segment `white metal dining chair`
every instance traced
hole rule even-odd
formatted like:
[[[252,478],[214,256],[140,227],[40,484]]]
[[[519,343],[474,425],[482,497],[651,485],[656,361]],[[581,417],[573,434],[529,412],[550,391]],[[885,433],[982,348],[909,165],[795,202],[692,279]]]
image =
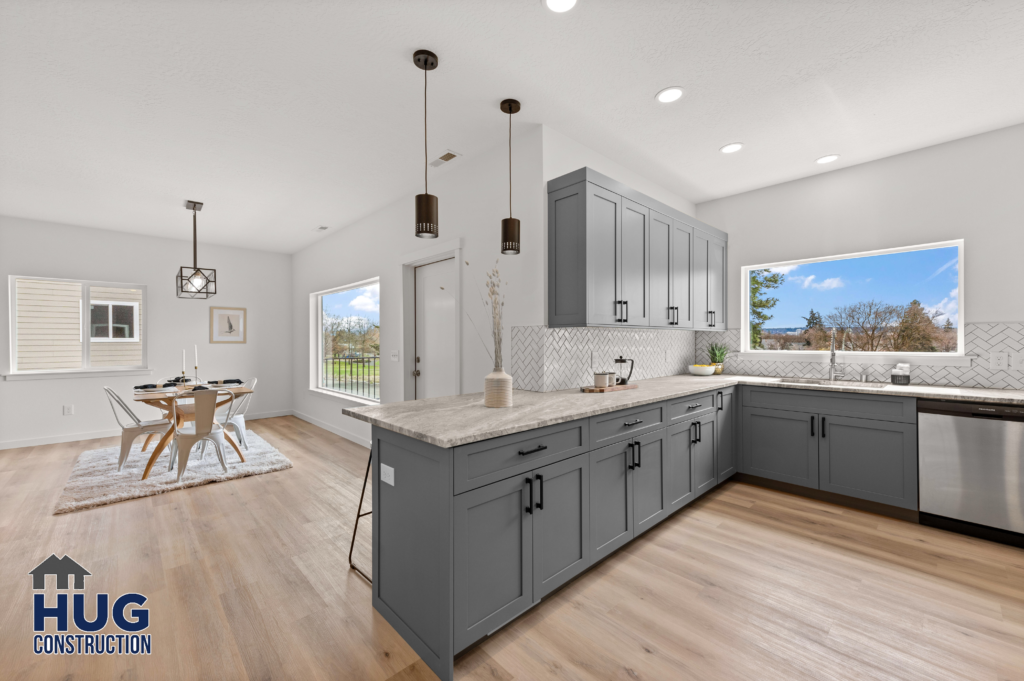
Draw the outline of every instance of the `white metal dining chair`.
[[[246,451],[249,449],[246,438],[245,414],[247,410],[253,393],[248,393],[234,401],[224,414],[220,422],[226,432],[234,431],[236,440],[238,440]],[[255,377],[243,383],[242,387],[254,391],[257,380]]]
[[[138,417],[111,387],[103,387],[120,428],[122,428],[121,445],[117,468],[118,472],[122,471],[133,443],[140,435],[157,434],[165,434],[171,424],[169,420],[165,419],[142,421]],[[130,420],[127,424],[123,423],[119,414],[118,409],[119,407]]]
[[[227,472],[225,452],[229,446],[225,439],[224,429],[215,419],[218,395],[227,395],[233,404],[235,394],[227,390],[204,390],[202,391],[193,391],[190,396],[194,401],[194,421],[179,428],[176,424],[174,438],[171,443],[168,471],[172,471],[177,464],[177,482],[182,480],[192,449],[198,443],[202,443],[202,456],[205,456],[206,443],[213,443],[222,471]]]

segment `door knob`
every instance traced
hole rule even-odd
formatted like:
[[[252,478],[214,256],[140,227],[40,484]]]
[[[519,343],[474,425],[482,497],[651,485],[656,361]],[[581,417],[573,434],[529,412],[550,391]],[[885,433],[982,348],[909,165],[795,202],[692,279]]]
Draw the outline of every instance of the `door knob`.
[[[415,377],[419,377],[421,372],[419,371],[421,370],[417,369],[413,371],[412,374]]]

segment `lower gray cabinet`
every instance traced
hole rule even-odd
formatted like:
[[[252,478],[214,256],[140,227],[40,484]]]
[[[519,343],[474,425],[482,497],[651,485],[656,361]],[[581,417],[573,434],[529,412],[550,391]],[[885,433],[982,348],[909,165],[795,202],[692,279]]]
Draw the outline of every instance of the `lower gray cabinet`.
[[[717,486],[717,470],[716,459],[717,441],[716,416],[714,412],[696,420],[692,423],[692,430],[694,434],[692,448],[694,493],[698,497]]]
[[[668,472],[668,459],[665,446],[665,430],[663,429],[638,438],[633,441],[631,454],[633,498],[633,537],[638,536],[658,523],[669,515]]]
[[[516,477],[487,485],[454,497],[453,516],[454,543],[454,648],[456,652],[493,631],[530,607],[534,601],[533,586],[533,511],[530,496],[536,497],[532,475]],[[431,569],[427,563],[421,569]]]
[[[538,600],[582,572],[591,564],[590,536],[590,458],[585,455],[581,455],[534,470],[535,498],[533,516],[533,600]]]
[[[745,407],[743,411],[743,473],[818,489],[818,415],[753,407]]]
[[[718,391],[717,420],[716,432],[718,448],[716,463],[717,483],[722,483],[736,472],[737,464],[735,421],[734,390]]]
[[[666,432],[665,449],[668,460],[668,490],[669,512],[673,512],[693,501],[696,497],[693,484],[693,462],[692,458],[694,435],[693,421],[677,424],[668,428]]]
[[[904,508],[918,509],[917,425],[859,418],[820,416],[819,463],[820,489],[827,491]]]
[[[591,563],[602,559],[633,539],[633,489],[630,473],[632,447],[630,442],[621,442],[592,451],[588,454],[590,466],[590,539]]]

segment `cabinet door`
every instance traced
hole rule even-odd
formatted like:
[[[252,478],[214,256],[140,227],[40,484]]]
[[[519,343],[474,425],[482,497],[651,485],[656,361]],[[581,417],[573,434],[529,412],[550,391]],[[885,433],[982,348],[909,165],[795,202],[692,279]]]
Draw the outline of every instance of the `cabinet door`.
[[[710,316],[710,328],[725,331],[727,324],[725,307],[726,269],[726,242],[713,237],[708,239],[707,246],[707,292],[708,308]]]
[[[918,467],[916,426],[912,424],[844,417],[821,416],[819,447],[819,463],[820,489],[858,498],[910,509],[918,509]]]
[[[736,472],[736,459],[735,444],[736,440],[734,408],[734,391],[718,391],[717,396],[718,402],[716,415],[717,419],[717,426],[716,431],[718,450],[716,457],[717,480],[721,483]]]
[[[587,280],[586,253],[586,230],[587,182],[579,183],[548,194],[548,312],[549,326],[582,325],[586,323]]]
[[[675,272],[673,244],[674,232],[674,220],[651,210],[650,220],[650,326],[654,327],[671,328],[675,326],[675,313],[673,309],[674,277]],[[686,276],[688,277],[688,261]]]
[[[633,498],[633,537],[638,536],[665,518],[669,514],[668,469],[668,459],[665,448],[665,429],[635,439],[631,455],[633,467],[632,474]]]
[[[716,454],[718,437],[716,426],[717,416],[713,413],[696,420],[696,441],[693,445],[693,463],[694,469],[693,476],[695,493],[698,497],[717,486],[717,475]]]
[[[674,326],[678,328],[692,328],[694,320],[691,287],[692,229],[680,222],[674,220],[671,233],[671,280],[672,300],[671,304],[674,308],[675,322]],[[652,258],[655,257],[655,245],[652,240]]]
[[[819,427],[817,414],[783,411],[760,408],[743,408],[743,473],[818,489],[818,435]]]
[[[620,313],[618,284],[620,267],[621,204],[622,200],[620,196],[595,185],[587,183],[586,212],[586,270],[587,292],[587,324],[614,325],[618,323]]]
[[[532,476],[519,476],[479,488],[454,497],[454,621],[455,650],[460,650],[502,625],[530,607],[533,602],[533,509],[531,503],[531,487],[535,486]]]
[[[692,420],[669,427],[666,432],[666,443],[665,448],[668,461],[668,491],[669,513],[673,512],[693,501],[696,497],[693,482],[693,465],[692,454],[696,431]]]
[[[610,554],[633,538],[633,493],[631,476],[632,471],[628,468],[631,450],[627,442],[621,442],[590,452],[590,500],[591,562],[596,562]]]
[[[693,287],[693,329],[710,329],[711,319],[709,301],[708,281],[709,271],[709,245],[708,238],[700,232],[694,230],[693,237],[692,277]]]
[[[533,571],[534,601],[538,600],[580,573],[590,565],[590,499],[589,456],[584,454],[534,470],[535,500],[533,519]]]
[[[623,326],[649,326],[650,318],[649,269],[649,252],[650,230],[648,209],[627,199],[622,199],[621,217],[620,268],[619,294],[623,304]]]

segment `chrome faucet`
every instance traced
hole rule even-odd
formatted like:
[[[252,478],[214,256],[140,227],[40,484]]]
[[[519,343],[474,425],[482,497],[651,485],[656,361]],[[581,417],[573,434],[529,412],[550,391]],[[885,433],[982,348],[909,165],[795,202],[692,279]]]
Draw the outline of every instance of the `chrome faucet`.
[[[830,356],[829,375],[827,380],[832,381],[837,377],[841,377],[845,376],[845,370],[843,367],[836,364],[836,354],[835,345],[836,327],[831,328]]]

